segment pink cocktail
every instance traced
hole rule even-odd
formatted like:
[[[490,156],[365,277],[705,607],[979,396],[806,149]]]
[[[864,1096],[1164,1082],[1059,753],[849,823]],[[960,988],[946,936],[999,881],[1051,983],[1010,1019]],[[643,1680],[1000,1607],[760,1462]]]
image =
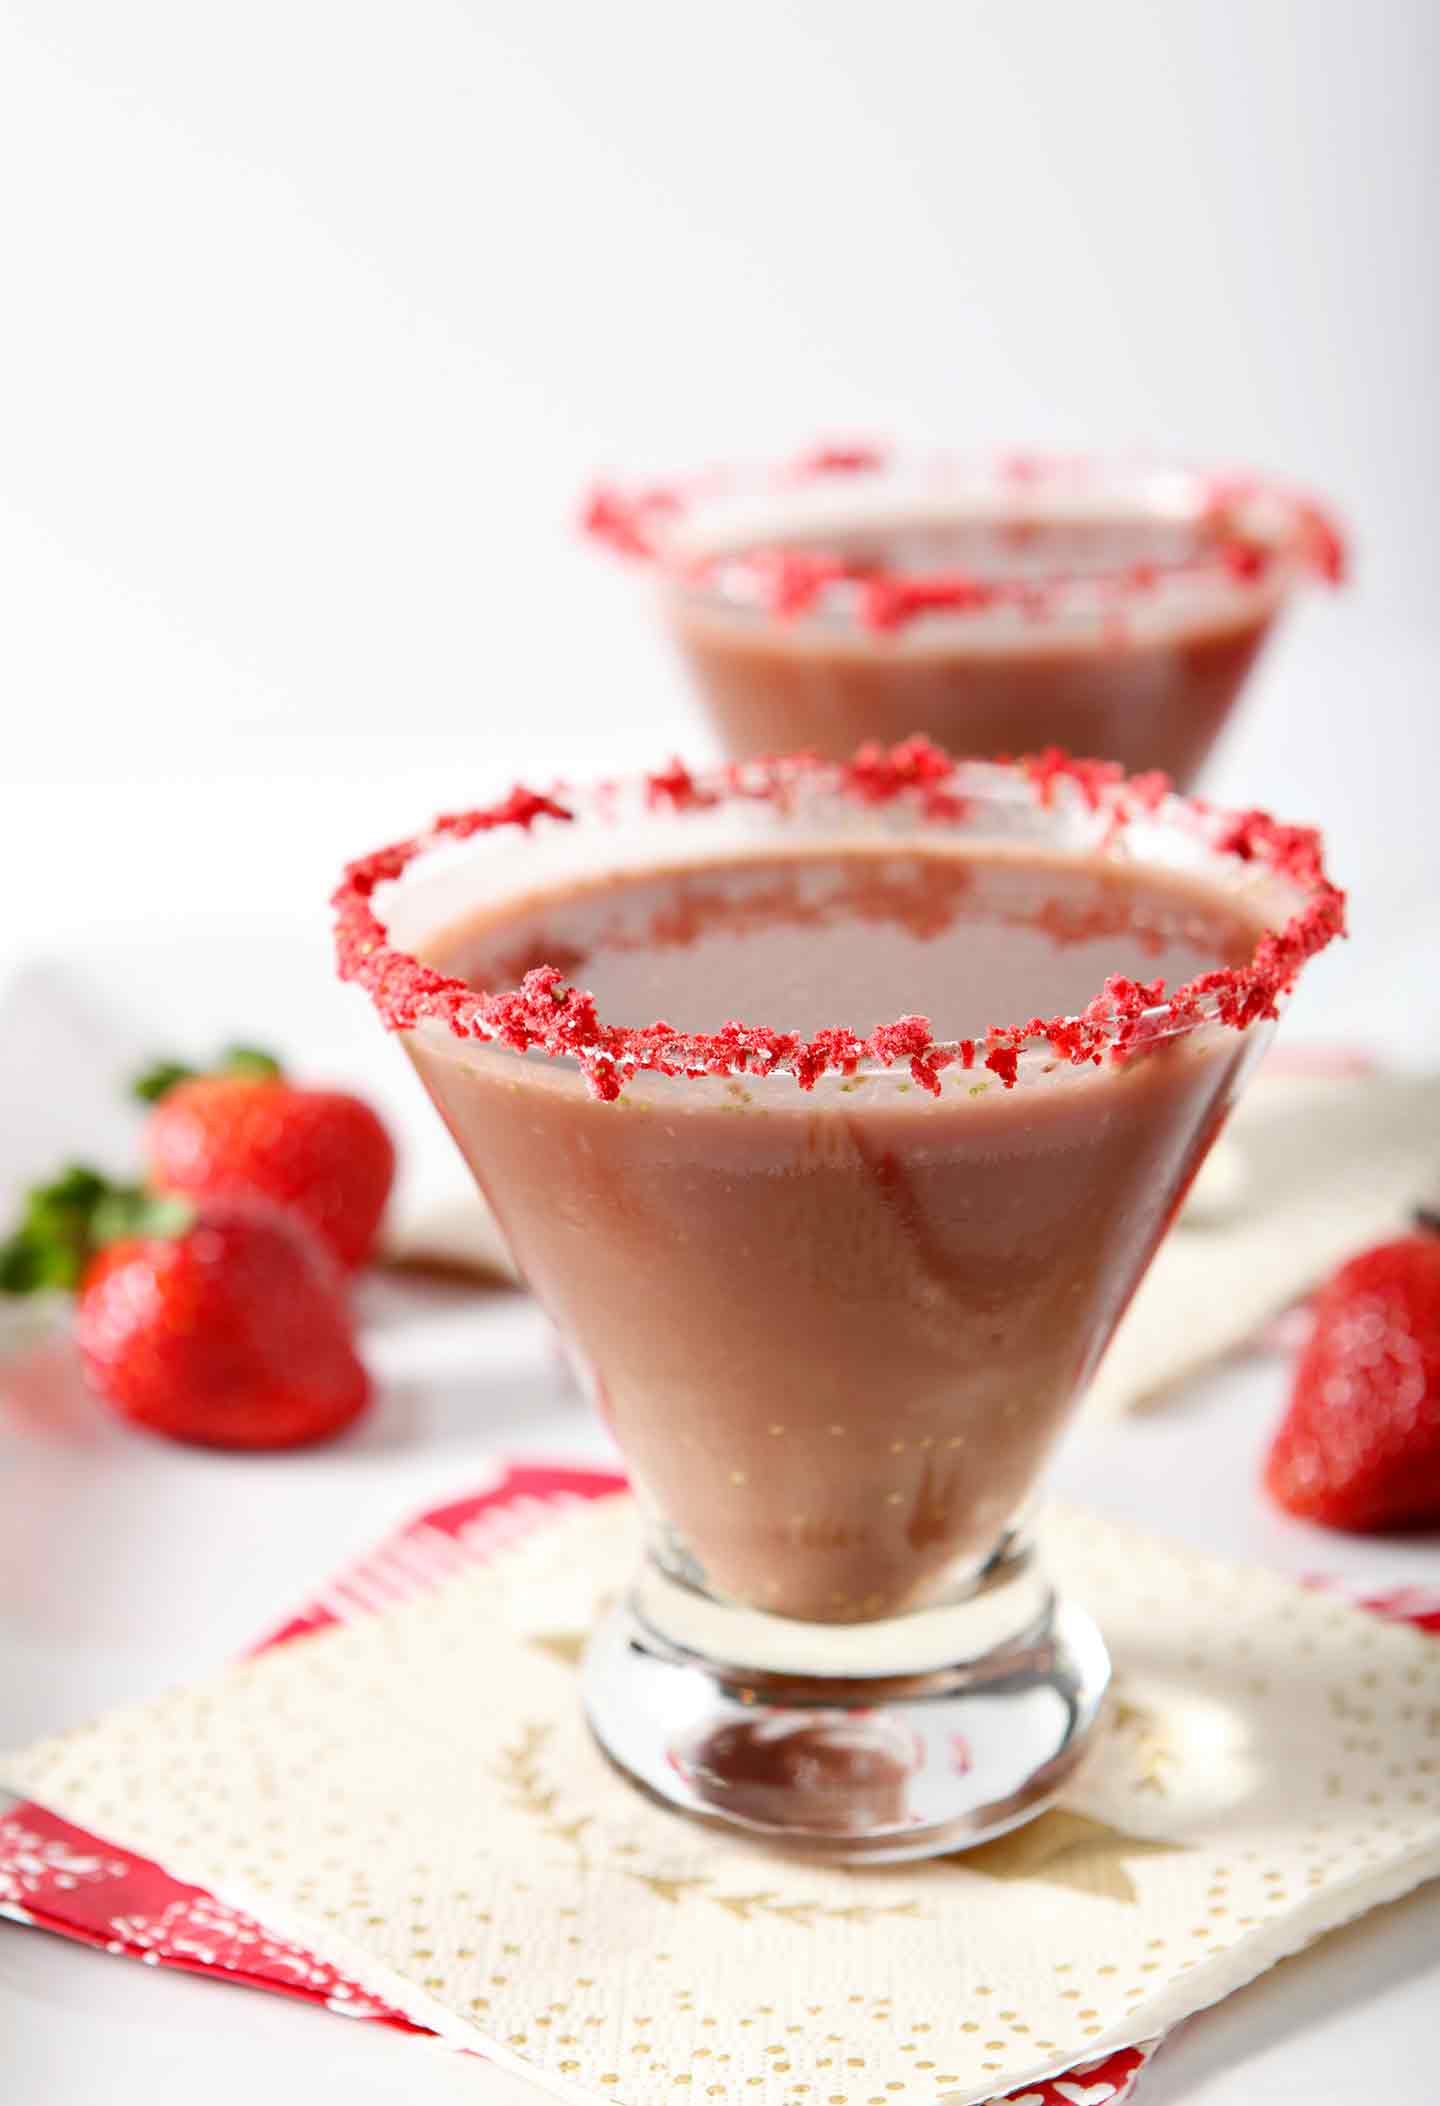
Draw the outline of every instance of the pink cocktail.
[[[1307,959],[1339,930],[1342,910],[1311,832],[1190,805],[1100,763],[961,764],[917,741],[838,765],[803,760],[506,801],[354,865],[338,897],[342,971],[371,988],[481,1185],[531,1285],[574,1346],[632,1474],[648,1522],[648,1549],[632,1598],[595,1637],[585,1680],[590,1719],[606,1751],[651,1791],[694,1812],[844,1856],[918,1856],[996,1831],[1047,1801],[1086,1743],[1107,1677],[1103,1644],[1081,1608],[1054,1601],[1024,1521],[1042,1466]]]
[[[821,452],[777,469],[704,475],[668,487],[597,490],[587,513],[592,533],[655,572],[664,618],[727,755],[744,758],[805,748],[841,760],[867,739],[890,743],[920,731],[956,752],[1001,756],[1059,746],[1118,759],[1130,771],[1161,768],[1183,788],[1197,777],[1280,613],[1303,584],[1340,581],[1345,556],[1337,527],[1315,502],[1258,478],[1099,458],[935,458],[862,450]]]

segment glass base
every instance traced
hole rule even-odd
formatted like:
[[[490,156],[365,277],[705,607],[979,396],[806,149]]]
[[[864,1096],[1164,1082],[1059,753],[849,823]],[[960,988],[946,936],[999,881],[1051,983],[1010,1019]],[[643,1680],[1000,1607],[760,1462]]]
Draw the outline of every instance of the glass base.
[[[1092,1618],[1055,1597],[1023,1557],[978,1599],[865,1626],[816,1626],[760,1615],[702,1598],[650,1566],[633,1592],[598,1628],[584,1657],[583,1692],[589,1723],[603,1753],[653,1799],[691,1816],[784,1849],[837,1862],[897,1862],[971,1847],[1034,1817],[1052,1801],[1086,1751],[1110,1677],[1109,1658]]]

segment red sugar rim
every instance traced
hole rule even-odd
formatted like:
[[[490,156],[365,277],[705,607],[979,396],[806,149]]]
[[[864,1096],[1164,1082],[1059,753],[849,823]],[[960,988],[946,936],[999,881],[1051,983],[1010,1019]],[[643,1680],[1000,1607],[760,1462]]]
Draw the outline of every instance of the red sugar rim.
[[[818,485],[885,475],[906,461],[896,449],[857,444],[817,448],[793,461],[759,471],[716,470],[677,482],[626,488],[600,483],[587,498],[581,521],[587,533],[626,557],[652,563],[676,582],[694,589],[718,588],[725,598],[785,620],[798,619],[840,588],[850,593],[861,626],[875,633],[893,633],[923,615],[974,614],[1006,606],[1035,618],[1085,598],[1113,614],[1173,583],[1212,579],[1235,586],[1260,588],[1285,568],[1338,586],[1345,576],[1348,553],[1338,524],[1317,501],[1250,473],[1205,473],[1156,462],[1013,454],[986,460],[937,458],[925,466],[938,485],[949,471],[963,500],[968,476],[993,497],[1025,508],[1048,490],[1084,492],[1087,478],[1114,472],[1182,480],[1189,494],[1185,517],[1211,536],[1204,550],[1180,559],[1042,576],[1000,576],[955,568],[909,568],[875,560],[862,562],[828,547],[767,544],[762,534],[710,552],[686,548],[675,535],[706,504],[729,498],[778,496]]]
[[[869,743],[844,764],[803,756],[729,765],[698,776],[679,763],[639,781],[648,806],[680,813],[708,810],[728,800],[767,800],[786,810],[803,788],[871,807],[903,802],[937,827],[958,823],[966,814],[966,788],[994,790],[1001,777],[1026,788],[1040,809],[1061,800],[1103,818],[1105,846],[1147,816],[1185,825],[1212,853],[1265,869],[1299,889],[1302,904],[1283,926],[1263,933],[1248,964],[1212,970],[1167,995],[1164,982],[1110,978],[1083,1013],[991,1028],[981,1039],[935,1040],[926,1017],[907,1015],[863,1037],[843,1026],[810,1036],[730,1021],[712,1033],[679,1033],[662,1020],[640,1027],[605,1024],[591,995],[575,987],[551,964],[528,971],[517,988],[483,993],[391,944],[372,897],[429,850],[496,829],[577,819],[564,787],[546,795],[519,786],[494,806],[439,817],[428,832],[393,844],[349,864],[333,897],[338,974],[367,988],[386,1028],[404,1031],[432,1019],[458,1036],[575,1059],[593,1096],[612,1102],[637,1070],[685,1077],[789,1074],[807,1092],[827,1070],[853,1076],[862,1062],[907,1063],[913,1080],[938,1097],[944,1069],[983,1067],[1013,1088],[1023,1049],[1041,1045],[1072,1065],[1124,1059],[1154,1041],[1212,1019],[1237,1030],[1274,1015],[1305,962],[1345,932],[1345,896],[1326,876],[1318,831],[1281,824],[1262,811],[1217,812],[1203,801],[1172,796],[1163,774],[1127,778],[1117,763],[1072,759],[1056,748],[1012,764],[961,762],[918,736],[889,750]]]

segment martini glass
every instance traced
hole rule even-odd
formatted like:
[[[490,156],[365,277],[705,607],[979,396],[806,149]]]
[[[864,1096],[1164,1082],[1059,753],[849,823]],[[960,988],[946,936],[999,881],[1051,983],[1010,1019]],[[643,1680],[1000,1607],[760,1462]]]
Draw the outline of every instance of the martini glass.
[[[728,756],[745,757],[803,749],[842,759],[864,740],[894,741],[919,730],[955,751],[999,756],[1053,745],[1111,756],[1133,771],[1161,768],[1183,788],[1196,780],[1280,612],[1304,583],[1340,580],[1345,554],[1337,528],[1314,502],[1248,474],[1217,474],[1120,459],[918,457],[863,449],[825,451],[777,468],[702,476],[670,488],[596,491],[587,516],[593,534],[655,570],[664,618]]]
[[[1049,1803],[1092,1736],[1109,1673],[1103,1641],[1082,1605],[1056,1598],[1026,1520],[1044,1462],[1308,958],[1341,930],[1342,908],[1311,831],[1189,803],[1103,763],[962,764],[918,740],[836,765],[805,758],[539,795],[524,791],[352,864],[337,895],[339,959],[402,1041],[539,1296],[572,1346],[628,1464],[645,1533],[634,1585],[592,1638],[583,1695],[599,1746],[639,1785],[666,1804],[792,1848],[858,1861],[926,1856],[998,1833]],[[740,860],[820,852],[829,857],[939,854],[1060,888],[1046,915],[1077,919],[1102,957],[1115,922],[1092,910],[1107,883],[1172,885],[1248,932],[1243,959],[1174,989],[1098,974],[1093,999],[1047,1020],[992,1024],[972,1039],[939,1042],[914,1014],[869,1032],[759,1024],[690,1031],[603,1016],[557,962],[535,962],[578,898],[681,866],[710,885]],[[456,929],[530,920],[516,985],[478,987],[452,970]],[[663,999],[682,938],[670,933],[648,961]],[[801,920],[778,928],[799,970],[819,939]]]

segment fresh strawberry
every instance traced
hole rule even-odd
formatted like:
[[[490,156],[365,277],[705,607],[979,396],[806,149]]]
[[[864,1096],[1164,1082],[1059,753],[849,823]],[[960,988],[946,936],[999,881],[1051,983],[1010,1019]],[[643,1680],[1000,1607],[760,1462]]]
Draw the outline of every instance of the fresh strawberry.
[[[286,1448],[326,1438],[354,1420],[368,1401],[369,1382],[351,1341],[343,1273],[319,1237],[292,1213],[254,1199],[181,1200],[110,1185],[96,1173],[80,1166],[30,1195],[21,1229],[0,1251],[0,1284],[13,1293],[40,1287],[76,1289],[75,1335],[87,1376],[95,1390],[124,1418],[172,1438],[221,1448]]]
[[[253,1195],[296,1210],[319,1232],[346,1268],[361,1266],[372,1249],[394,1176],[395,1152],[386,1129],[370,1106],[347,1092],[298,1087],[287,1080],[274,1058],[249,1048],[231,1048],[213,1072],[198,1074],[170,1061],[158,1065],[135,1082],[135,1094],[155,1105],[143,1141],[151,1180],[158,1190],[203,1199]]]
[[[1377,1530],[1440,1523],[1440,1235],[1436,1221],[1419,1232],[1368,1251],[1347,1262],[1321,1289],[1314,1303],[1312,1336],[1298,1363],[1290,1407],[1274,1441],[1265,1470],[1266,1486],[1279,1504],[1298,1517],[1345,1530]]]

